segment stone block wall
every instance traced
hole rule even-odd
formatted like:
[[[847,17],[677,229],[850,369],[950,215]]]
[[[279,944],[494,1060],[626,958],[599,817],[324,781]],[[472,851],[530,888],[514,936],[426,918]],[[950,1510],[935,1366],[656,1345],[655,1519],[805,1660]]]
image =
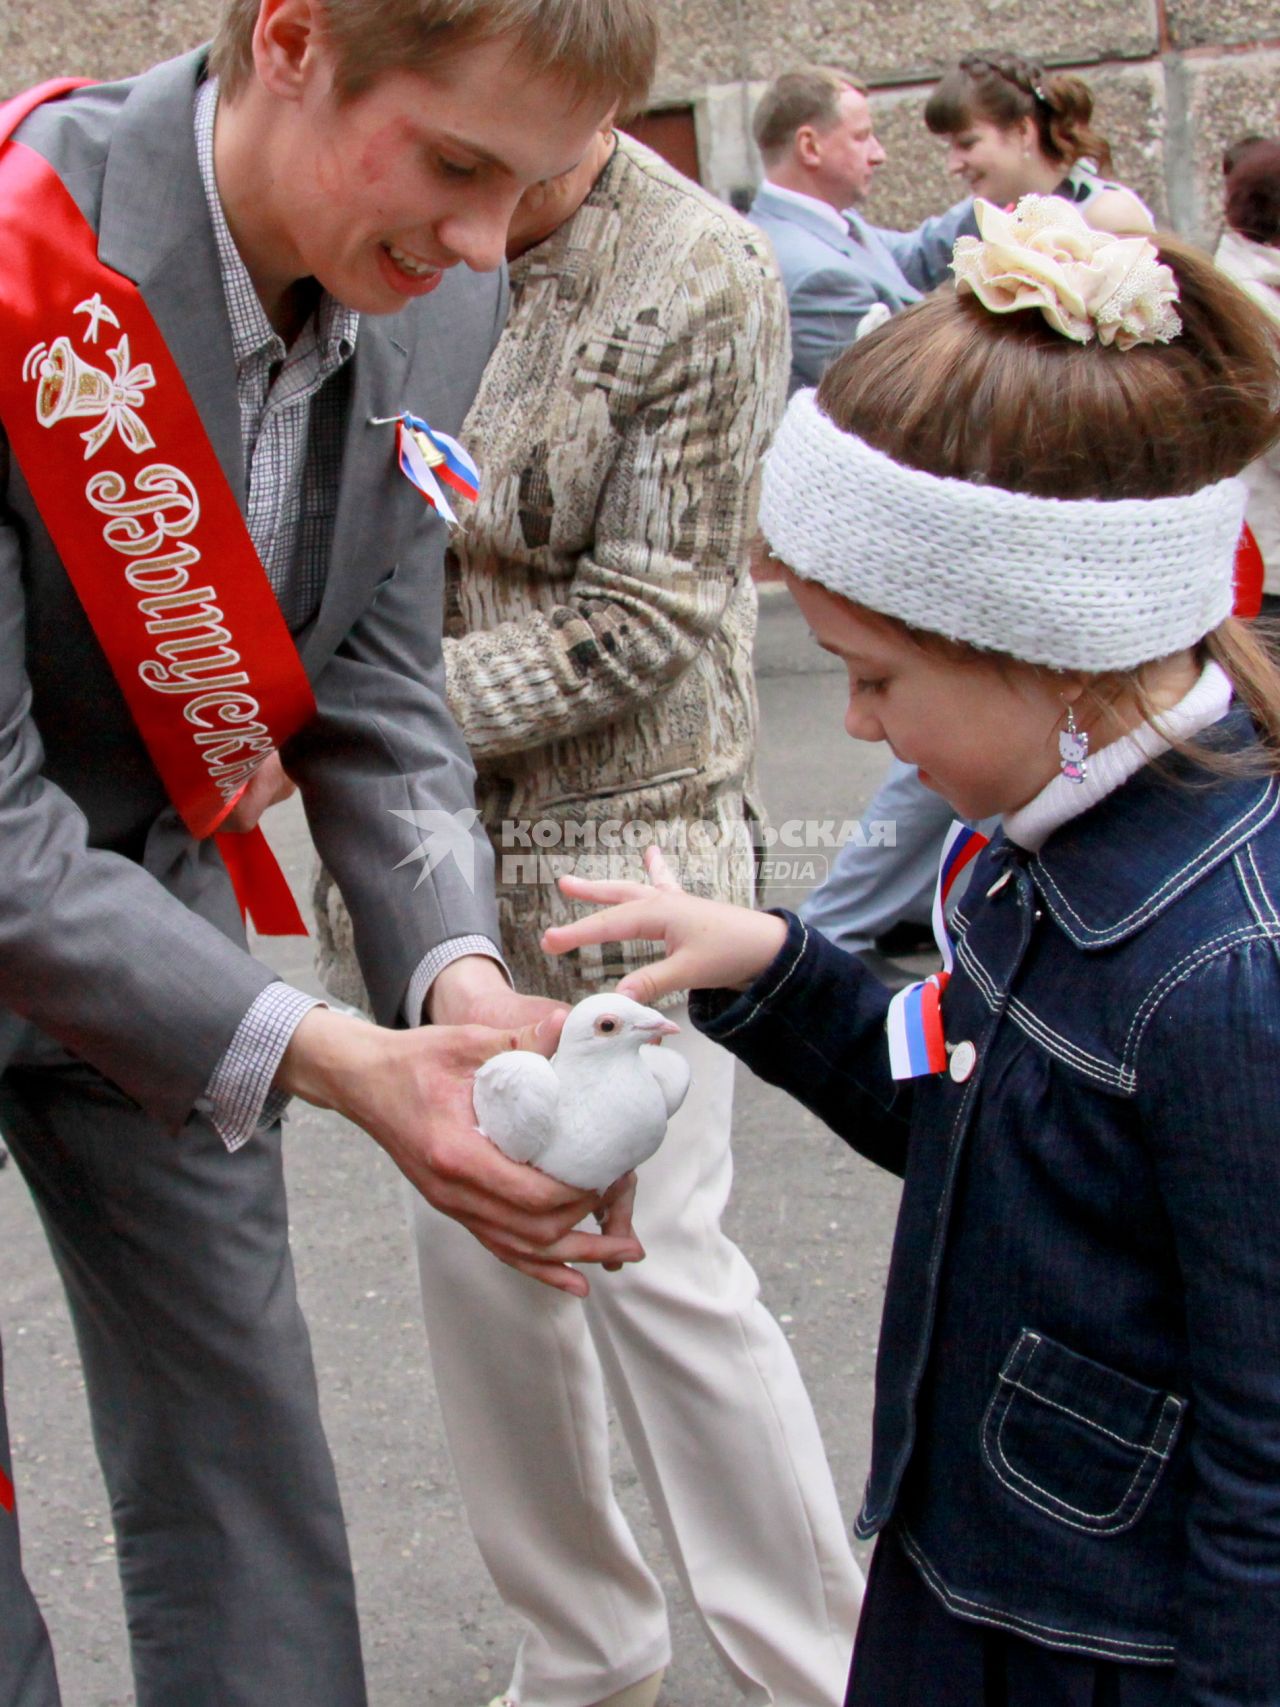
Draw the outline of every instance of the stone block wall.
[[[199,44],[210,35],[221,8],[218,0],[0,0],[0,93],[11,93],[54,76],[82,76],[105,80],[126,76]]]
[[[750,108],[762,85],[780,70],[811,59],[844,66],[871,85],[879,133],[889,155],[867,210],[880,223],[909,225],[955,198],[943,168],[941,145],[926,132],[920,117],[930,81],[961,52],[985,48],[1013,49],[1081,72],[1096,91],[1099,126],[1113,142],[1117,174],[1146,198],[1161,219],[1203,242],[1215,241],[1220,225],[1219,162],[1222,146],[1245,132],[1280,133],[1280,20],[1273,0],[954,0],[946,7],[918,0],[665,0],[664,53],[654,100],[657,106],[693,106],[703,180],[724,196],[750,188],[760,173],[749,138]],[[0,24],[0,92],[53,75],[118,76],[185,49],[209,35],[220,0],[4,0]]]

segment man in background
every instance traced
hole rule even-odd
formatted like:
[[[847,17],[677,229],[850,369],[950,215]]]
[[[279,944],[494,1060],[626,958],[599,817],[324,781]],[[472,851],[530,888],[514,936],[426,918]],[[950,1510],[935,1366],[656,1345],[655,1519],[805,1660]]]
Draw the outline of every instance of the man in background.
[[[750,218],[768,234],[780,264],[790,307],[792,354],[791,390],[818,383],[828,363],[856,337],[865,316],[880,304],[879,314],[891,313],[915,301],[947,277],[954,240],[963,231],[976,231],[969,199],[907,233],[869,225],[855,210],[867,198],[875,173],[887,157],[875,134],[866,88],[837,70],[814,66],[781,74],[765,91],[754,114],[753,133],[764,164],[765,180],[754,200]]]

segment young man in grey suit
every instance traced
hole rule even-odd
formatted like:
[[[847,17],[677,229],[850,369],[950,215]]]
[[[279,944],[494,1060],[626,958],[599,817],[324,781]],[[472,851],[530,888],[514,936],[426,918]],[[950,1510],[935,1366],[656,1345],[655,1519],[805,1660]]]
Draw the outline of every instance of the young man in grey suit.
[[[874,173],[887,157],[875,135],[866,89],[840,72],[818,67],[782,74],[767,88],[756,109],[752,129],[764,164],[765,180],[755,198],[749,217],[770,236],[783,275],[791,317],[792,357],[791,390],[817,384],[830,361],[854,340],[864,316],[878,303],[891,313],[918,299],[946,277],[956,236],[975,229],[969,199],[907,233],[869,225],[854,209],[868,194]]]
[[[406,411],[457,432],[503,321],[505,229],[525,187],[573,168],[616,101],[637,99],[651,72],[655,39],[648,0],[383,0],[332,0],[230,0],[214,46],[125,83],[71,91],[34,107],[6,151],[87,236],[88,267],[104,266],[101,294],[63,301],[40,360],[0,372],[0,826],[6,875],[0,902],[0,1127],[32,1188],[69,1295],[116,1529],[140,1707],[361,1707],[365,1697],[349,1558],[288,1251],[278,1118],[290,1094],[342,1111],[375,1137],[419,1190],[504,1260],[566,1291],[586,1289],[570,1262],[635,1258],[626,1188],[608,1203],[509,1162],[473,1130],[469,1074],[543,1008],[513,995],[499,960],[490,853],[482,832],[418,883],[422,823],[470,824],[473,772],[446,706],[439,634],[444,526],[398,469],[394,418]],[[135,588],[148,529],[164,544],[148,573],[180,576],[195,519],[182,442],[171,464],[144,468],[162,394],[186,388],[254,573],[270,584],[314,694],[315,711],[284,748],[317,844],[350,904],[377,1027],[316,1006],[249,955],[223,859],[183,826],[107,656],[104,623],[85,614],[78,549],[54,544],[63,506],[35,498],[41,454],[71,447],[66,513],[86,494],[105,515],[91,571]],[[0,1404],[0,1707],[56,1707],[58,1692],[46,1631],[20,1565],[11,1455]],[[0,196],[6,258],[0,314],[45,314],[57,281],[21,264],[13,230],[41,234],[10,171]],[[86,381],[73,412],[102,411],[85,452],[49,406],[71,345]],[[183,384],[129,355],[120,327],[149,313]],[[229,674],[220,691],[182,701],[172,729],[243,702]],[[143,604],[162,633],[192,626],[158,595]],[[205,607],[210,646],[232,626],[221,591]],[[219,588],[227,549],[207,552],[197,574]],[[101,368],[100,330],[119,369],[114,384]],[[594,1209],[607,1236],[570,1231]],[[151,498],[119,499],[132,478]]]

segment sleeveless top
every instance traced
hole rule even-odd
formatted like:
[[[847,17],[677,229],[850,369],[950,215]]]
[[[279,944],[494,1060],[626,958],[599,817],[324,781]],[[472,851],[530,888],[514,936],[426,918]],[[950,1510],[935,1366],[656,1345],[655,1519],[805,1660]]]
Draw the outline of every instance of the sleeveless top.
[[[1084,209],[1090,202],[1103,193],[1117,191],[1131,198],[1144,211],[1154,228],[1155,220],[1146,205],[1132,190],[1116,181],[1103,178],[1092,161],[1082,157],[1075,162],[1052,193]]]

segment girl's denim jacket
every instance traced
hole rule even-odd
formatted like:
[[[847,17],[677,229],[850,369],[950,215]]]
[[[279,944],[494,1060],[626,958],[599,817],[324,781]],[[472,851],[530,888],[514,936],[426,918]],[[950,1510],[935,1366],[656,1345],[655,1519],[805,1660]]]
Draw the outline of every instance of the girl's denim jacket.
[[[904,1177],[877,1368],[872,1464],[857,1531],[867,1537],[892,1520],[923,1576],[952,1612],[1079,1654],[1176,1668],[1175,1701],[1205,1707],[1280,1702],[1280,791],[1274,778],[1174,782],[1150,766],[1029,855],[998,836],[978,861],[956,923],[956,969],[942,1002],[952,1072],[898,1084],[889,1077],[884,1022],[889,995],[858,963],[792,917],[785,949],[745,995],[709,991],[694,998],[694,1019],[766,1079],[787,1089],[867,1157]],[[1243,745],[1251,730],[1236,710],[1217,729]]]

